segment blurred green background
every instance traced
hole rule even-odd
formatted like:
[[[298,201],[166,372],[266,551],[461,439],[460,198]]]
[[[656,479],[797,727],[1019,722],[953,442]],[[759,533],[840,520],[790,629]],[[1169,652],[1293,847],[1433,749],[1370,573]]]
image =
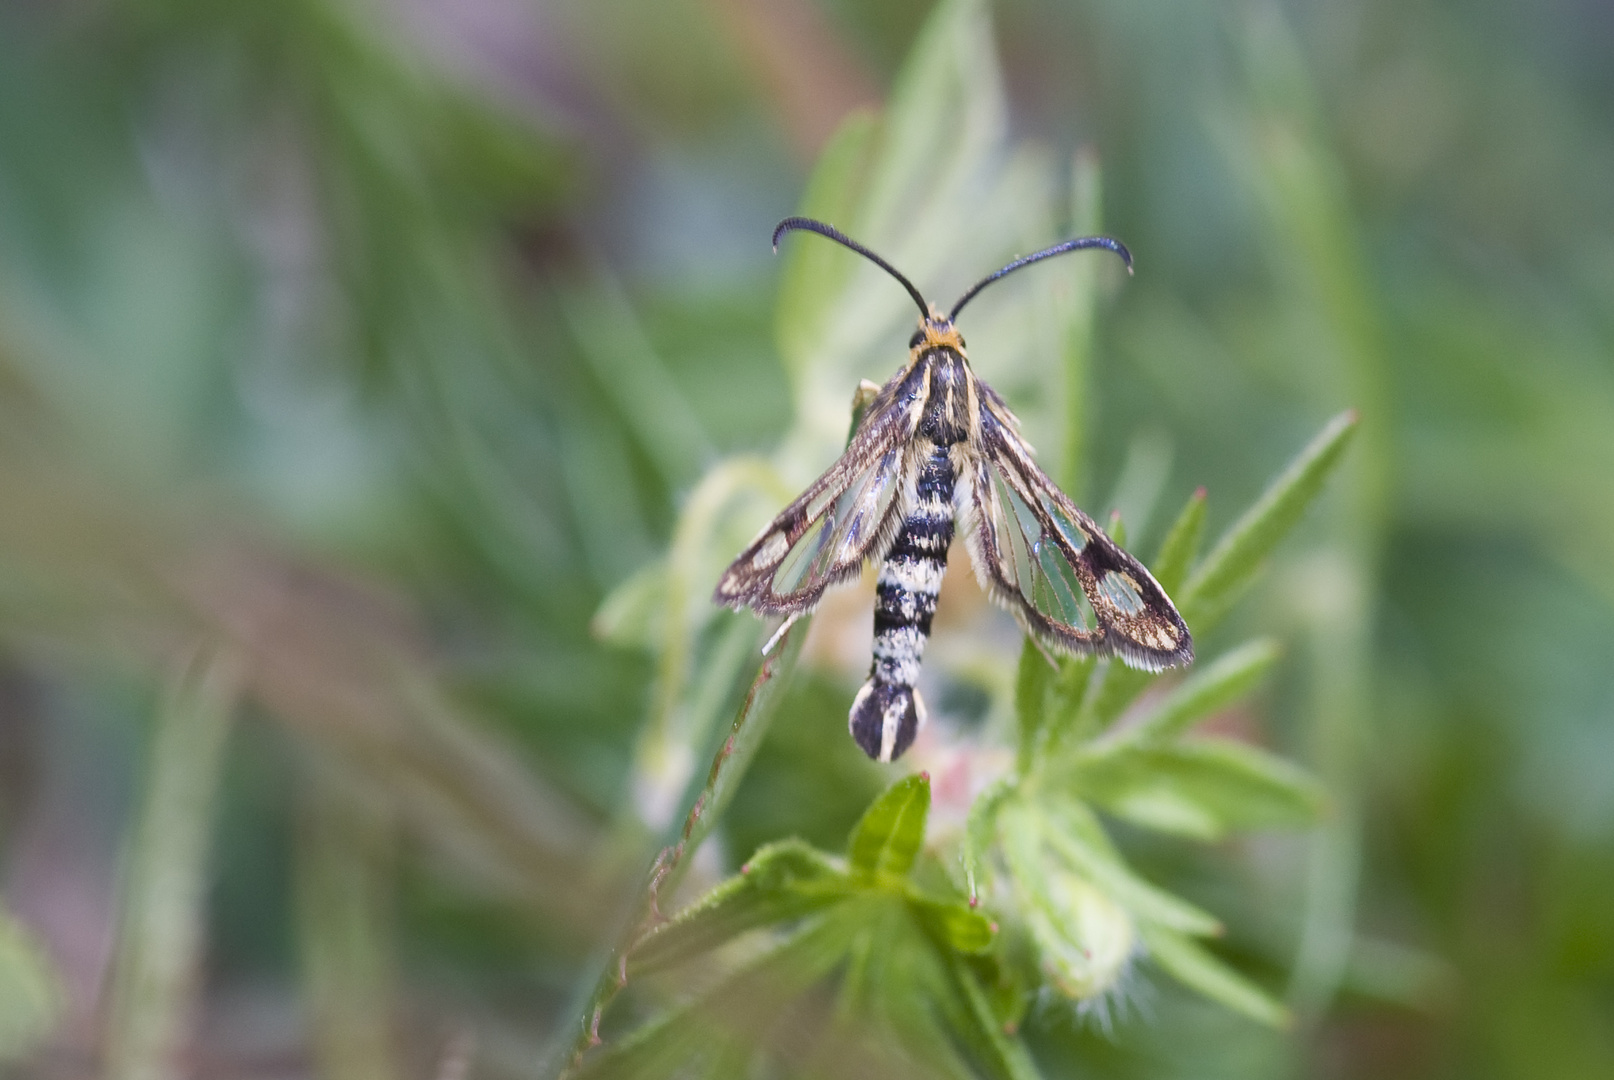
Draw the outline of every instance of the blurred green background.
[[[664,552],[695,483],[724,454],[768,454],[808,407],[778,358],[770,227],[798,207],[812,163],[849,112],[883,103],[931,6],[926,0],[287,0],[132,0],[94,4],[7,3],[0,13],[0,1054],[18,1076],[537,1077],[667,815],[630,782],[658,659],[590,627],[605,597]],[[1140,976],[1104,1024],[1047,1007],[1027,1035],[1048,1077],[1614,1077],[1614,198],[1614,14],[1594,0],[1180,4],[1151,0],[1000,0],[991,9],[1010,140],[1058,163],[1081,151],[1103,176],[1103,227],[1134,250],[1137,276],[1101,291],[1071,492],[1096,515],[1118,505],[1149,548],[1188,491],[1207,487],[1213,534],[1330,414],[1354,405],[1364,420],[1348,473],[1237,617],[1286,641],[1283,677],[1245,724],[1319,772],[1337,795],[1337,814],[1312,838],[1258,837],[1207,856],[1154,852],[1154,870],[1216,899],[1251,970],[1298,1008],[1302,1023],[1277,1034]],[[704,871],[708,881],[766,840],[793,833],[834,848],[882,780],[844,735],[853,676],[825,660],[798,678]],[[993,267],[990,257],[1060,239],[1053,225],[920,282],[946,292]],[[902,356],[903,330],[855,374],[882,380]]]

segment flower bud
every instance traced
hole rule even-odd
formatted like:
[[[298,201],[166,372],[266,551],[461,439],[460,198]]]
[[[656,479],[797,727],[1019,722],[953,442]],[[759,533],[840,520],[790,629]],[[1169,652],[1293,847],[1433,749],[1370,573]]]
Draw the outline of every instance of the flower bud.
[[[1086,879],[1061,869],[1048,874],[1046,903],[1032,909],[1028,922],[1032,934],[1042,953],[1042,968],[1052,984],[1069,997],[1080,1000],[1096,997],[1113,988],[1124,974],[1137,945],[1138,933],[1132,918],[1120,905]]]

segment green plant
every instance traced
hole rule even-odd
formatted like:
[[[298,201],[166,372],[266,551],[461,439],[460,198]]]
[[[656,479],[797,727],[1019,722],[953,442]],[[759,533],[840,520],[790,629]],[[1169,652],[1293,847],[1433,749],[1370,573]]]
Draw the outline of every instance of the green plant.
[[[667,921],[660,908],[734,790],[793,666],[807,627],[798,625],[768,662],[716,756],[705,786],[684,796],[692,811],[655,860],[642,904],[600,976],[571,1043],[570,1067],[584,1075],[732,1075],[756,1054],[776,1053],[808,1072],[869,1069],[883,1074],[1033,1076],[1036,1068],[1016,1032],[1030,1002],[1045,992],[1071,999],[1078,1011],[1106,1008],[1140,956],[1206,997],[1266,1024],[1288,1023],[1285,1006],[1202,943],[1223,931],[1216,916],[1151,883],[1131,867],[1104,820],[1204,842],[1245,829],[1310,825],[1326,809],[1323,788],[1302,770],[1243,740],[1194,733],[1197,724],[1251,692],[1279,657],[1274,641],[1259,638],[1206,657],[1184,678],[1156,676],[1092,657],[1053,661],[1027,641],[1012,683],[1012,727],[988,730],[964,749],[980,775],[1000,774],[973,800],[964,827],[925,838],[929,776],[900,779],[867,810],[841,858],[792,839],[765,844],[739,873]],[[701,590],[767,507],[757,494],[783,492],[844,433],[844,412],[825,404],[903,320],[898,298],[864,285],[865,269],[834,251],[802,244],[789,255],[779,309],[779,344],[796,385],[798,420],[775,461],[718,464],[689,500],[671,557],[616,592],[595,625],[616,640],[648,645],[663,661],[637,793],[683,783],[692,770],[665,767],[711,741],[720,686],[733,681],[756,627],[700,607]],[[1009,235],[1049,235],[1057,173],[1034,151],[1009,149],[982,6],[956,0],[934,14],[884,116],[852,119],[823,154],[803,210],[844,223],[904,264],[936,269],[979,256],[979,215],[998,210],[1011,190],[1041,192]],[[1200,636],[1223,618],[1338,465],[1357,426],[1354,412],[1334,418],[1200,559],[1207,501],[1202,489],[1188,499],[1150,566]],[[1043,281],[1063,293],[1010,296],[1018,318],[987,326],[985,336],[1008,385],[1051,356],[1060,387],[1016,402],[1032,431],[1066,432],[1064,473],[1077,477],[1091,320],[1099,281],[1091,265]],[[685,999],[597,1053],[607,1006],[636,979]],[[1098,178],[1092,159],[1079,157],[1073,179],[1077,225],[1096,226]],[[1022,338],[994,336],[1008,322],[1031,328]]]
[[[1223,652],[1159,695],[1143,696],[1160,677],[1089,657],[1051,661],[1027,641],[1015,680],[1015,767],[975,800],[962,833],[923,844],[930,791],[928,774],[901,779],[877,799],[853,832],[843,859],[791,839],[764,846],[731,878],[665,922],[648,907],[613,961],[614,972],[595,999],[579,1054],[598,1040],[601,1009],[631,979],[716,960],[720,973],[703,975],[708,988],[592,1059],[577,1074],[595,1076],[729,1075],[759,1052],[793,1053],[805,1070],[847,1068],[845,1057],[889,1074],[1025,1077],[1037,1074],[1015,1031],[1039,984],[1084,1005],[1104,1002],[1140,955],[1198,992],[1263,1023],[1286,1024],[1285,1007],[1198,942],[1222,933],[1217,917],[1141,878],[1107,834],[1097,810],[1144,828],[1199,840],[1217,840],[1238,829],[1307,825],[1325,808],[1321,787],[1302,770],[1242,740],[1193,733],[1197,724],[1248,694],[1279,656],[1271,640],[1257,639]],[[1152,570],[1178,594],[1195,631],[1208,630],[1315,498],[1351,440],[1356,418],[1347,412],[1331,421],[1203,559],[1195,560],[1204,521],[1204,492],[1191,496],[1163,543]],[[709,826],[732,782],[730,737],[677,845],[658,858],[652,889],[658,891]],[[799,1030],[802,996],[827,979],[834,988],[810,1039]],[[756,721],[761,699],[754,693],[735,720],[737,734]],[[770,687],[781,673],[770,665],[757,686]],[[772,1038],[787,1016],[791,1037]],[[795,661],[789,643],[774,665]]]

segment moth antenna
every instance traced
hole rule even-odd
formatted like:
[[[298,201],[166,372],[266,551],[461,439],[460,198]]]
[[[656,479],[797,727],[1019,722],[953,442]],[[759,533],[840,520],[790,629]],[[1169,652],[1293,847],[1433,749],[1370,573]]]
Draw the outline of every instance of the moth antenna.
[[[827,223],[804,217],[788,217],[779,223],[773,232],[772,243],[776,254],[781,237],[786,233],[797,230],[813,232],[830,239],[856,252],[878,265],[901,283],[919,307],[922,319],[930,316],[930,308],[920,292],[906,277],[880,256]]]
[[[1125,245],[1114,239],[1103,236],[1088,236],[1069,240],[1030,255],[1020,257],[982,279],[969,289],[955,304],[949,314],[949,321],[955,321],[963,307],[989,284],[1027,265],[1071,251],[1089,248],[1099,248],[1111,251],[1123,259],[1130,275],[1132,271],[1132,257]]]

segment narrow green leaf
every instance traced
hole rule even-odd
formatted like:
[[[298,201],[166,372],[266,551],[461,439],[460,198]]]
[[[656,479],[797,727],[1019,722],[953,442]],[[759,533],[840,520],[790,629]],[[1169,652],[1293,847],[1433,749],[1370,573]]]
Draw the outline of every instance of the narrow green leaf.
[[[1226,533],[1191,576],[1178,603],[1190,625],[1197,631],[1220,616],[1254,575],[1263,560],[1298,521],[1341,459],[1359,420],[1352,409],[1333,418]]]
[[[1001,150],[1007,130],[1007,109],[989,15],[983,0],[941,0],[923,24],[889,93],[879,164],[871,176],[858,227],[872,233],[862,239],[878,242],[896,238],[884,234],[900,229],[909,232],[916,217],[963,209],[966,182],[980,182],[980,155]],[[906,257],[921,246],[934,250],[948,239],[909,236],[899,241],[895,250],[879,249],[913,275],[927,268],[933,259],[922,259],[917,267]]]
[[[998,781],[981,793],[971,805],[966,818],[961,854],[965,876],[965,888],[969,901],[973,904],[977,899],[981,869],[992,842],[997,811],[1005,799],[1013,793],[1015,786],[1013,779],[1006,778]]]
[[[900,779],[873,802],[852,832],[848,848],[849,867],[854,878],[866,883],[891,878],[905,878],[911,869],[922,843],[930,799],[929,774],[921,773]]]
[[[1046,865],[1043,856],[1043,833],[1044,815],[1025,804],[1024,800],[1004,801],[996,816],[996,835],[1010,875],[1014,880],[1014,893],[1036,904],[1047,904]]]
[[[726,807],[761,743],[799,655],[809,619],[792,626],[761,667],[709,769],[706,783],[688,812],[676,840],[662,849],[650,878],[650,885],[640,900],[633,926],[643,926],[651,918],[658,896],[672,893],[687,869],[689,856],[696,851]],[[580,1014],[573,1021],[572,1039],[561,1052],[566,1054],[562,1075],[568,1075],[597,1039],[597,1027],[604,1013],[622,988],[620,973],[634,942],[630,937],[619,941],[596,973]]]
[[[801,840],[790,839],[760,848],[739,874],[723,882],[635,943],[630,956],[630,969],[636,972],[674,965],[704,953],[749,930],[801,918],[843,899],[848,893],[848,877],[826,856]]]
[[[1190,939],[1159,927],[1146,930],[1144,935],[1151,957],[1163,969],[1188,987],[1229,1008],[1259,1022],[1275,1027],[1286,1027],[1292,1022],[1288,1010],[1258,986]]]
[[[1109,746],[1120,747],[1172,739],[1218,710],[1241,698],[1258,684],[1281,654],[1276,642],[1270,639],[1259,639],[1245,643],[1207,666],[1199,667],[1134,725],[1115,733],[1102,748],[1095,745],[1094,752],[1106,752]]]
[[[312,772],[300,793],[293,880],[296,905],[296,936],[300,956],[301,994],[308,1007],[310,1048],[318,1075],[336,1080],[391,1080],[406,1075],[394,1023],[397,1003],[395,930],[388,918],[397,874],[397,824],[386,807],[357,794],[347,777]]]
[[[979,954],[990,948],[996,938],[992,921],[979,912],[955,901],[937,899],[910,893],[908,901],[916,919],[937,943],[954,952],[964,954]]]
[[[1112,658],[1107,665],[1107,670],[1101,683],[1091,692],[1092,700],[1087,707],[1090,712],[1089,731],[1096,732],[1107,730],[1143,691],[1159,677],[1159,673],[1132,668]]]
[[[1126,547],[1127,535],[1125,525],[1119,510],[1112,510],[1105,531],[1118,546]]]
[[[161,1075],[175,1068],[185,1049],[188,1022],[195,1008],[206,908],[209,850],[225,756],[242,675],[241,661],[229,650],[207,646],[172,672],[156,716],[139,816],[132,829],[125,867],[117,945],[106,1015],[106,1076],[115,1080]]]
[[[1045,835],[1053,849],[1066,859],[1074,870],[1108,893],[1112,898],[1141,922],[1152,923],[1192,936],[1215,936],[1222,932],[1222,923],[1212,915],[1138,877],[1128,866],[1104,833],[1101,825],[1085,807],[1067,800],[1058,800],[1058,823],[1066,827],[1048,829]]]
[[[857,264],[854,258],[830,244],[796,243],[781,252],[783,260],[776,319],[778,345],[788,367],[796,366],[812,355],[822,337],[826,316]],[[865,181],[879,123],[874,113],[857,111],[844,120],[825,147],[808,182],[800,208],[801,214],[832,222],[847,222],[853,213]]]
[[[651,653],[660,646],[664,636],[664,623],[666,611],[668,566],[664,560],[657,560],[645,566],[615,587],[605,598],[590,623],[590,628],[596,638],[621,648],[635,648]]]
[[[1196,737],[1165,745],[1143,746],[1077,760],[1069,780],[1077,791],[1114,813],[1138,823],[1213,838],[1233,829],[1303,826],[1314,822],[1326,804],[1321,785],[1302,769],[1256,747],[1228,739]]]
[[[812,1076],[864,1075],[917,1080],[972,1080],[972,1074],[957,1052],[950,1028],[942,1019],[961,1012],[947,967],[949,953],[916,917],[910,902],[890,893],[865,893],[838,911],[836,916],[860,927],[835,1008],[838,1025],[812,1040],[815,1051],[800,1073]]]
[[[706,1063],[713,1054],[726,1058],[762,1044],[764,1035],[799,995],[842,962],[859,926],[847,920],[831,917],[812,920],[796,933],[728,975],[693,1000],[644,1025],[617,1044],[575,1061],[565,1074],[569,1077],[609,1077],[613,1080],[642,1077],[652,1080],[683,1074],[692,1062]]]
[[[1057,672],[1046,697],[1047,716],[1045,722],[1045,734],[1037,746],[1033,759],[1022,766],[1021,773],[1032,773],[1040,763],[1058,754],[1061,746],[1080,743],[1091,736],[1096,720],[1089,697],[1095,695],[1102,685],[1095,686],[1092,679],[1095,670],[1106,670],[1109,665],[1090,656],[1061,657]]]
[[[1206,512],[1206,490],[1202,486],[1192,494],[1168,532],[1150,568],[1158,583],[1170,595],[1176,592],[1185,580],[1196,556],[1203,536]]]
[[[1064,436],[1055,478],[1068,491],[1077,491],[1082,487],[1083,456],[1088,444],[1090,377],[1100,265],[1098,260],[1074,260],[1068,266],[1070,288],[1059,290],[1050,317],[1063,332],[1059,335],[1064,379],[1064,403],[1062,413]],[[1096,152],[1089,145],[1077,149],[1072,161],[1070,215],[1069,225],[1071,235],[1090,235],[1102,233],[1102,175]]]
[[[761,666],[710,766],[706,783],[691,808],[681,833],[680,846],[683,856],[669,870],[661,886],[665,891],[675,885],[690,854],[695,851],[725,810],[762,741],[795,668],[795,664],[807,634],[809,620],[803,619],[790,628]]]
[[[43,948],[25,928],[0,910],[0,1062],[14,1060],[27,1054],[49,1033],[60,1017],[65,1000],[58,977]]]
[[[933,950],[898,937],[875,987],[874,1024],[860,1024],[863,1045],[869,1048],[868,1075],[919,1080],[980,1080],[967,1055],[973,1050],[964,1028],[970,1011],[951,978],[945,958]],[[845,1067],[818,1072],[822,1076],[845,1075]]]
[[[1018,668],[1015,690],[1015,701],[1018,737],[1017,770],[1023,774],[1028,771],[1043,740],[1048,711],[1049,688],[1057,672],[1031,638],[1024,640]]]
[[[656,352],[620,284],[598,267],[592,277],[554,279],[557,307],[600,392],[615,406],[623,429],[644,452],[644,460],[675,490],[699,477],[703,464],[717,455],[710,437],[663,357]]]
[[[956,960],[950,965],[960,993],[969,1008],[964,1022],[955,1025],[956,1032],[988,1074],[999,1080],[1040,1080],[1040,1074],[1021,1040],[1009,1034],[993,1006],[987,991],[981,985],[970,965],[962,960]]]
[[[1450,963],[1430,953],[1386,940],[1369,938],[1356,934],[1353,938],[1349,963],[1340,987],[1342,991],[1378,1002],[1415,1010],[1434,1010],[1453,1003],[1459,986],[1457,973]]]

